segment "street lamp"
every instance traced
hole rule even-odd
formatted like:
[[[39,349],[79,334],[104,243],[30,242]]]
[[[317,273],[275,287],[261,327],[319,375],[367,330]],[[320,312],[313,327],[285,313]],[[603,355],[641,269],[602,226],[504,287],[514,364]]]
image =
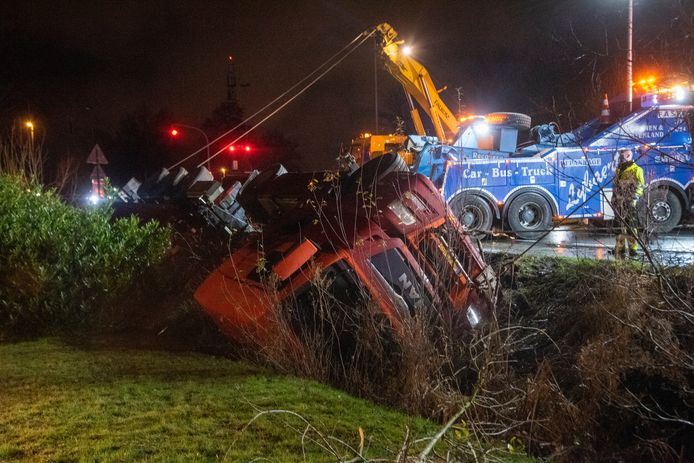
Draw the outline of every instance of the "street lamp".
[[[632,51],[633,21],[633,0],[628,0],[628,17],[627,40],[627,78],[628,92],[627,97],[628,109],[628,113],[631,113],[632,109],[633,91],[632,73],[633,57]]]
[[[34,140],[34,125],[32,121],[26,121],[24,126],[30,130],[30,135],[32,144],[33,146]]]
[[[171,128],[170,134],[175,137],[180,133],[175,127],[181,127],[193,130],[198,132],[203,135],[206,145],[207,163],[207,167],[210,171],[210,146],[209,139],[206,133],[201,129],[197,127],[179,123],[176,123],[172,129]]]

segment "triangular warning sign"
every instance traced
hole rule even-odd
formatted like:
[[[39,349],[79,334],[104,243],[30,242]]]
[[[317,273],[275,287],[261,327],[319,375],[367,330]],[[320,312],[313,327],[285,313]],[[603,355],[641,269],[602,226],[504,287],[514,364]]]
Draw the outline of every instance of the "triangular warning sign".
[[[103,165],[108,164],[108,161],[105,156],[102,150],[98,144],[95,144],[88,157],[86,162],[90,164]]]

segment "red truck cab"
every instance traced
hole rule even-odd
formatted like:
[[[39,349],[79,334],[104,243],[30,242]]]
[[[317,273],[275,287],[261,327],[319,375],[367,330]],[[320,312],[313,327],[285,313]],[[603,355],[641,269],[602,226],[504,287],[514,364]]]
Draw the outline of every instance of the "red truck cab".
[[[275,332],[280,309],[307,312],[317,309],[316,297],[326,298],[347,310],[361,310],[369,302],[397,331],[405,318],[432,311],[453,322],[456,328],[466,330],[476,327],[491,317],[496,280],[475,246],[448,211],[439,193],[427,177],[409,172],[398,155],[386,155],[372,160],[350,175],[285,173],[277,169],[262,173],[245,187],[248,191],[238,196],[248,216],[261,222],[262,230],[211,274],[196,291],[195,298],[228,337],[237,342],[267,343]],[[319,279],[323,282],[323,292],[317,296],[315,285]]]

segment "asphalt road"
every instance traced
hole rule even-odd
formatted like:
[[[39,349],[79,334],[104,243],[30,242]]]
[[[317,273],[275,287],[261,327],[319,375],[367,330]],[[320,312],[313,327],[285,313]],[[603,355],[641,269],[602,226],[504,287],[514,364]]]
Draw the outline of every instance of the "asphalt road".
[[[609,251],[615,248],[615,235],[604,229],[594,229],[583,226],[574,226],[562,226],[549,234],[539,242],[516,239],[503,235],[493,236],[482,241],[482,246],[485,251],[491,253],[505,253],[516,255],[528,250],[527,254],[538,256],[551,256],[580,257],[598,259],[614,259]],[[649,244],[649,248],[653,257],[665,265],[685,265],[694,263],[694,227],[688,226],[677,228],[669,233],[655,237]],[[638,258],[644,258],[641,250]]]

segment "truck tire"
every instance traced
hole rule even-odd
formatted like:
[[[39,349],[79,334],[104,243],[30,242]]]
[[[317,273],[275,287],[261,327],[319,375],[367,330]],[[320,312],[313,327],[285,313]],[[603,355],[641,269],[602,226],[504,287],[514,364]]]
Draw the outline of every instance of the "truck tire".
[[[639,214],[642,225],[648,233],[666,233],[672,231],[679,223],[682,217],[682,204],[676,194],[670,190],[665,188],[658,188],[648,191],[639,205]]]
[[[360,188],[363,190],[368,190],[372,189],[374,184],[392,172],[405,172],[409,170],[403,158],[394,153],[388,153],[370,160],[350,175],[350,179],[355,189]]]
[[[538,193],[532,192],[522,193],[514,198],[508,208],[507,216],[507,220],[511,229],[518,238],[532,240],[539,239],[550,227],[552,223],[552,213],[550,205],[546,199]]]
[[[506,112],[493,112],[495,113],[490,113],[485,116],[487,123],[495,125],[502,125],[512,127],[521,130],[529,130],[531,126],[531,117],[522,113]]]
[[[274,179],[288,172],[282,164],[274,164],[261,172],[241,189],[236,198],[239,203],[243,208],[247,217],[256,222],[261,223],[266,223],[269,218],[269,214],[258,200],[259,193],[267,187]]]
[[[467,193],[460,193],[453,198],[449,203],[451,211],[462,227],[465,232],[477,238],[484,238],[491,231],[493,220],[493,212],[488,202],[478,195]]]

